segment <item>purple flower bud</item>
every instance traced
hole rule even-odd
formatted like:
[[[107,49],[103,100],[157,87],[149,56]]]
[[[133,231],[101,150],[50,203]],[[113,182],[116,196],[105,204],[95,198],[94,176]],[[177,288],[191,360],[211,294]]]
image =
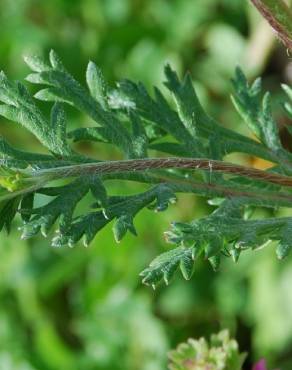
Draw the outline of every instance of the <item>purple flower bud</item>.
[[[252,369],[253,370],[267,370],[266,363],[267,362],[263,359],[262,359],[254,365]]]

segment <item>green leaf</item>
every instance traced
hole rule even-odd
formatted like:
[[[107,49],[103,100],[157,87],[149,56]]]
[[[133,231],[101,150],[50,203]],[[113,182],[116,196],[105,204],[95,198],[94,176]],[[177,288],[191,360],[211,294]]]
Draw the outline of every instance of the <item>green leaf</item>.
[[[19,123],[22,125],[38,138],[38,140],[54,154],[69,154],[69,149],[63,147],[64,145],[63,141],[61,145],[55,142],[59,139],[58,135],[54,129],[61,123],[57,123],[51,122],[52,130],[49,130],[50,124],[38,107],[36,105],[29,93],[23,85],[19,83],[11,83],[3,73],[0,75],[0,99],[4,104],[0,106],[0,115],[1,115],[9,120]],[[66,124],[62,123],[63,127]],[[53,111],[56,111],[56,107]]]
[[[280,140],[278,127],[272,116],[271,103],[271,98],[269,92],[265,93],[263,99],[261,99],[261,82],[259,78],[251,85],[249,85],[245,76],[241,70],[237,67],[235,79],[233,81],[235,93],[232,99],[234,105],[241,116],[255,135],[270,149],[274,152],[281,152],[284,150]]]
[[[99,102],[104,109],[107,109],[107,86],[101,71],[100,70],[94,63],[90,61],[87,68],[86,75],[86,79],[89,90],[93,98],[98,102]]]
[[[69,147],[67,142],[66,125],[66,121],[65,112],[61,104],[59,103],[55,103],[51,111],[50,128],[52,132],[54,139],[53,143],[54,147],[55,147],[54,152],[60,154],[64,156],[68,156],[72,153]]]
[[[289,118],[292,119],[292,90],[288,85],[282,84],[282,88],[286,94],[290,101],[288,103],[288,101],[284,103],[284,108]],[[290,134],[291,134],[291,126],[287,126],[287,128]]]
[[[0,231],[4,228],[6,229],[7,233],[9,233],[11,228],[11,224],[15,216],[18,209],[19,203],[21,199],[20,197],[16,197],[10,200],[0,202]]]
[[[118,87],[120,96],[122,97],[132,104],[132,109],[136,111],[136,113],[144,119],[151,122],[172,136],[178,141],[182,141],[193,155],[197,155],[196,147],[192,136],[184,126],[176,112],[172,110],[169,104],[160,91],[156,87],[155,92],[155,98],[152,98],[141,83],[137,84],[127,80],[123,80]]]
[[[81,128],[73,130],[68,133],[68,138],[72,139],[74,142],[85,141],[93,141],[98,142],[109,143],[109,141],[104,137],[106,136],[102,131],[100,127],[89,127],[85,128]]]
[[[88,192],[94,180],[94,178],[82,177],[69,184],[56,189],[57,197],[45,205],[32,210],[32,216],[31,220],[23,225],[22,239],[26,239],[35,235],[40,231],[45,236],[46,236],[58,218],[59,220],[59,227],[58,232],[62,233],[66,231],[70,226],[75,208],[79,202]]]
[[[72,220],[72,221],[69,227],[61,232],[57,232],[52,241],[52,247],[62,247],[67,245],[70,247],[72,247],[79,241],[83,238],[83,243],[86,248],[93,239],[98,231],[100,231],[110,220],[106,219],[101,211],[91,212],[85,215],[83,215]]]
[[[165,211],[168,207],[171,203],[172,204],[176,203],[177,199],[177,198],[172,188],[165,184],[161,184],[157,189],[156,200],[154,204],[151,204],[150,209],[154,209],[157,212]]]
[[[222,250],[224,243],[224,241],[222,237],[221,238],[219,233],[219,235],[212,233],[208,240],[208,243],[205,248],[205,254],[206,258],[210,258],[216,255]]]
[[[120,242],[125,235],[127,231],[130,231],[133,235],[137,235],[137,233],[133,223],[133,218],[129,215],[123,215],[119,217],[118,217],[114,225],[113,230],[114,236],[116,241],[119,242]]]
[[[141,121],[140,117],[133,112],[130,113],[130,118],[132,126],[133,149],[136,158],[143,158],[147,157],[147,153],[148,139],[146,135],[146,132],[143,126],[142,119]]]
[[[34,202],[34,198],[35,194],[33,193],[29,193],[25,195],[24,195],[21,201],[20,209],[21,217],[24,222],[28,222],[30,220],[31,214],[33,208]]]
[[[36,72],[41,72],[50,70],[50,66],[44,59],[39,56],[33,55],[27,55],[23,57],[25,62],[30,68],[30,69]]]
[[[191,135],[196,139],[198,135],[197,131],[201,129],[199,127],[210,123],[208,118],[203,109],[199,101],[195,91],[189,74],[187,74],[181,84],[178,77],[168,64],[165,69],[165,73],[167,80],[165,83],[166,87],[173,93],[177,107],[179,116],[182,122]],[[200,149],[202,142],[196,142]]]
[[[101,180],[101,179],[96,176],[95,178],[94,176],[94,182],[91,184],[90,189],[92,194],[99,203],[99,204],[102,208],[106,208],[108,204],[108,198],[107,194],[106,189]]]
[[[93,87],[94,85],[96,90],[96,75],[93,70],[94,68],[91,63],[87,75],[87,82],[89,84],[90,93],[77,82],[67,71],[60,60],[60,59],[54,51],[51,51],[50,58],[51,68],[48,70],[40,71],[37,78],[29,78],[31,82],[44,84],[49,86],[49,88],[41,90],[34,96],[38,99],[48,101],[64,102],[72,105],[92,118],[99,126],[103,126],[111,131],[110,140],[121,149],[129,156],[131,156],[132,143],[129,134],[126,129],[119,120],[117,115],[107,110],[104,106],[104,101],[101,102],[96,100],[96,96],[92,97]],[[93,78],[93,73],[95,74]]]
[[[218,271],[220,266],[221,260],[220,254],[216,254],[218,255],[215,255],[209,258],[208,259],[212,267],[215,272]]]
[[[61,60],[57,54],[54,50],[51,50],[49,54],[49,57],[51,65],[54,70],[58,70],[63,72],[67,71],[66,70]]]
[[[119,243],[128,231],[136,236],[135,217],[147,208],[158,212],[167,210],[170,204],[174,204],[181,193],[206,197],[215,209],[206,216],[189,222],[172,222],[170,230],[165,233],[166,241],[174,244],[174,248],[155,258],[142,273],[144,283],[155,287],[162,279],[167,284],[179,268],[185,279],[191,279],[195,261],[200,258],[207,260],[216,271],[223,256],[231,257],[235,263],[246,249],[255,250],[274,241],[277,256],[281,259],[290,253],[292,217],[252,217],[251,211],[264,207],[275,210],[281,207],[292,207],[291,185],[292,155],[282,147],[277,123],[273,116],[271,95],[265,92],[262,97],[260,78],[250,84],[241,70],[237,69],[233,83],[235,91],[233,101],[236,108],[258,140],[251,139],[224,127],[205,112],[199,100],[189,74],[181,79],[168,65],[165,69],[166,87],[171,93],[175,105],[155,86],[152,96],[141,83],[123,80],[112,90],[108,87],[100,70],[93,62],[89,62],[86,73],[86,87],[82,85],[69,73],[56,53],[51,51],[48,60],[35,56],[24,59],[33,72],[26,78],[30,82],[43,85],[34,97],[54,103],[49,118],[40,110],[36,101],[21,83],[11,82],[4,73],[0,73],[0,115],[21,125],[38,139],[48,154],[33,153],[13,147],[0,137],[0,228],[10,230],[13,219],[20,213],[22,221],[22,238],[29,238],[41,232],[45,236],[51,231],[53,235],[51,243],[54,247],[73,246],[81,240],[86,247],[101,229],[112,222],[114,238]],[[105,143],[119,155],[118,160],[111,161],[91,158],[71,148],[69,139],[77,142],[83,140]],[[224,161],[225,155],[239,152],[275,163],[268,171],[260,171]],[[65,110],[68,104],[84,114],[90,125],[68,129]],[[122,181],[142,182],[144,191],[125,193],[120,185]],[[288,98],[284,105],[287,115],[292,117],[291,88],[284,84],[283,88]],[[174,157],[150,158],[157,151],[169,154]]]
[[[179,247],[167,252],[162,254],[156,258],[150,263],[149,267],[142,271],[140,274],[143,278],[143,283],[147,285],[151,285],[154,289],[158,283],[163,279],[167,285],[179,267],[185,279],[190,279],[192,275],[194,262],[193,257],[193,252],[192,248]]]
[[[292,239],[292,224],[291,220],[285,223],[280,230],[279,241],[276,251],[277,256],[279,259],[283,259],[288,256],[291,250],[292,246],[291,237]]]

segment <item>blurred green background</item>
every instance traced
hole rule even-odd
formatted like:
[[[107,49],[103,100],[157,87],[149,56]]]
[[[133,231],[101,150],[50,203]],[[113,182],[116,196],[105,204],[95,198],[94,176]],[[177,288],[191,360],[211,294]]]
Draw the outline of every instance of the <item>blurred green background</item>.
[[[272,247],[245,254],[237,265],[228,260],[223,264],[219,273],[214,273],[206,263],[198,263],[193,279],[187,282],[178,277],[167,287],[160,287],[155,291],[142,285],[138,274],[155,256],[169,248],[163,240],[163,234],[172,220],[187,220],[204,215],[211,210],[204,199],[192,197],[181,197],[178,203],[165,213],[155,215],[146,209],[137,219],[138,238],[127,236],[119,246],[114,243],[110,227],[101,232],[89,248],[80,247],[54,250],[46,239],[38,238],[27,242],[21,241],[17,226],[8,238],[3,232],[0,237],[0,370],[166,370],[168,350],[189,337],[206,336],[223,328],[229,328],[238,340],[242,350],[249,352],[246,368],[260,357],[266,357],[271,368],[292,369],[292,258],[278,262]],[[249,134],[230,104],[231,86],[230,82],[235,66],[240,64],[250,78],[263,74],[264,86],[273,91],[275,111],[281,125],[285,124],[281,111],[279,82],[291,82],[291,63],[285,50],[274,38],[271,30],[245,0],[52,0],[48,1],[26,0],[0,0],[0,66],[10,78],[23,79],[29,71],[22,61],[23,54],[34,52],[45,56],[52,47],[59,53],[68,69],[83,83],[87,60],[92,59],[101,67],[110,83],[125,77],[142,81],[150,89],[154,84],[162,86],[164,63],[169,62],[181,74],[190,70],[203,104],[224,125],[244,133]],[[18,147],[39,150],[38,143],[25,131],[2,119],[0,133]],[[83,142],[81,149],[98,158],[110,158],[114,156],[103,146]],[[70,129],[86,123],[86,119],[66,108],[70,118]],[[259,168],[266,165],[252,158],[244,158]],[[47,110],[48,106],[42,103],[43,109]]]

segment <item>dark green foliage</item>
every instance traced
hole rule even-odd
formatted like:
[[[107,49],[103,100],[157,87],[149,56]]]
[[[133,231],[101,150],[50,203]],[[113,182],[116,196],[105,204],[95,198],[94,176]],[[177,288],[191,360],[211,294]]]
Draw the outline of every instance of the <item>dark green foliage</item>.
[[[244,220],[239,210],[244,208],[245,203],[239,200],[235,202],[227,200],[209,216],[189,223],[173,222],[171,231],[166,232],[165,235],[168,242],[181,246],[174,249],[161,255],[152,262],[149,267],[141,273],[144,283],[157,284],[162,278],[167,283],[179,265],[183,275],[186,279],[190,278],[196,261],[201,255],[210,262],[213,268],[217,270],[220,263],[221,256],[225,256],[232,257],[235,263],[243,251],[250,248],[255,249],[259,248],[273,241],[279,242],[277,249],[277,256],[281,259],[287,256],[292,247],[292,220],[290,217],[286,218],[275,218],[259,220]]]
[[[223,161],[226,154],[240,152],[272,161],[275,165],[270,171],[287,176],[291,174],[292,167],[291,154],[283,148],[279,137],[278,126],[272,116],[270,96],[267,92],[262,99],[260,80],[256,80],[250,87],[242,71],[237,69],[234,81],[234,104],[243,119],[260,141],[253,140],[223,127],[205,112],[199,101],[189,75],[181,81],[168,65],[165,70],[166,80],[165,85],[173,97],[176,105],[176,111],[156,87],[153,98],[142,84],[124,80],[112,90],[106,84],[101,72],[93,62],[89,62],[86,74],[87,89],[70,75],[56,54],[52,51],[48,62],[37,57],[27,57],[26,62],[33,71],[26,79],[30,82],[46,86],[35,94],[36,99],[54,102],[49,120],[41,111],[24,86],[18,83],[12,83],[2,72],[0,88],[0,114],[8,119],[24,126],[48,149],[48,155],[20,151],[12,147],[2,138],[0,144],[1,160],[0,227],[8,230],[15,215],[19,212],[23,221],[22,238],[29,238],[40,232],[46,237],[57,223],[56,234],[52,239],[52,245],[56,247],[67,245],[72,246],[80,240],[87,246],[99,230],[112,221],[115,240],[119,243],[127,232],[137,235],[134,223],[135,215],[145,208],[157,211],[163,211],[176,201],[176,193],[185,192],[219,199],[216,210],[207,217],[187,223],[173,222],[171,231],[166,233],[166,239],[177,247],[157,257],[142,273],[143,282],[154,287],[161,279],[168,283],[178,267],[187,280],[192,276],[195,261],[202,256],[209,261],[214,269],[219,269],[221,255],[229,256],[236,262],[243,251],[250,248],[255,249],[274,241],[278,244],[277,257],[284,258],[291,249],[291,218],[278,218],[258,219],[250,218],[249,209],[257,207],[276,208],[280,206],[292,206],[292,194],[287,187],[254,180],[247,176],[243,178],[216,173],[212,169],[212,160]],[[155,172],[142,168],[142,172],[116,169],[107,173],[83,172],[88,165],[99,163],[94,159],[73,151],[70,140],[102,142],[118,149],[122,159],[148,158],[149,148],[178,157],[206,158],[210,160],[209,171],[169,170],[161,168]],[[146,183],[149,189],[133,195],[107,195],[107,180],[128,180]],[[87,115],[94,122],[91,127],[82,127],[67,133],[64,107],[67,103]],[[92,206],[94,210],[83,210],[79,203],[89,194],[94,198]],[[50,198],[44,205],[36,207],[34,200],[45,195]],[[291,104],[287,102],[284,109],[291,118]],[[291,98],[291,88],[284,86],[287,95]],[[51,184],[62,177],[62,184]]]
[[[250,87],[245,77],[241,70],[237,67],[235,79],[234,78],[233,83],[236,91],[232,100],[236,108],[253,133],[273,152],[280,154],[283,149],[280,141],[277,124],[272,117],[271,104],[271,98],[269,92],[266,93],[262,99],[261,94],[261,79],[256,79]]]
[[[193,264],[195,253],[195,248],[178,247],[159,256],[151,262],[150,266],[139,274],[143,277],[143,283],[147,284],[151,284],[154,289],[156,285],[162,278],[168,286],[169,281],[179,267],[185,279],[190,279],[192,275],[193,269]]]

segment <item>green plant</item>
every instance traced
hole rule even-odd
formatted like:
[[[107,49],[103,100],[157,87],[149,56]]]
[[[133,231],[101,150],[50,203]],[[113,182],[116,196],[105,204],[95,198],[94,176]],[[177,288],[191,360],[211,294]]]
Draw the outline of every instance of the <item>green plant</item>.
[[[279,258],[285,257],[291,249],[291,231],[292,217],[257,219],[250,218],[255,207],[265,207],[273,209],[292,206],[292,195],[289,189],[292,184],[292,154],[283,148],[279,136],[277,124],[272,116],[270,94],[266,92],[262,98],[260,78],[250,85],[241,70],[237,69],[233,83],[234,89],[233,104],[253,134],[257,137],[256,141],[223,127],[205,112],[198,99],[189,75],[181,81],[168,65],[165,70],[166,86],[175,101],[176,109],[168,102],[159,89],[155,88],[154,97],[150,96],[141,83],[136,83],[126,80],[119,83],[115,89],[110,89],[96,65],[90,61],[86,73],[87,89],[74,79],[65,68],[56,53],[51,51],[49,62],[37,57],[27,57],[26,62],[33,71],[26,79],[30,82],[49,86],[35,93],[37,99],[54,102],[49,120],[41,111],[22,83],[9,81],[5,74],[1,72],[0,91],[0,114],[10,120],[21,124],[35,136],[50,154],[29,153],[14,148],[2,138],[0,143],[1,161],[0,227],[9,230],[16,214],[20,212],[23,222],[21,227],[23,240],[41,232],[45,237],[57,221],[58,227],[51,244],[56,247],[67,245],[72,246],[82,239],[85,246],[89,244],[98,231],[112,221],[115,239],[118,243],[128,231],[135,234],[134,219],[137,213],[147,207],[156,211],[163,211],[176,200],[176,193],[192,193],[207,197],[218,208],[208,217],[188,223],[174,222],[170,231],[166,232],[166,239],[177,247],[157,257],[142,273],[143,282],[154,287],[162,278],[167,284],[179,266],[185,278],[189,279],[193,272],[193,266],[198,257],[203,256],[217,269],[222,255],[231,256],[236,262],[242,251],[261,247],[271,241],[277,242],[277,254]],[[84,140],[105,143],[118,149],[122,159],[117,161],[99,161],[77,152],[71,143]],[[234,152],[240,152],[265,159],[274,163],[273,167],[265,171],[225,162],[224,156]],[[128,180],[147,184],[146,191],[131,195],[108,195],[105,184],[109,180],[121,181]],[[95,123],[91,127],[79,128],[67,133],[67,124],[63,104],[69,104],[85,114]],[[92,209],[80,214],[79,203],[89,192],[93,196]],[[282,86],[288,97],[284,107],[288,116],[292,118],[292,90],[287,86]],[[155,150],[176,157],[148,158],[149,150]],[[51,197],[49,201],[39,207],[35,205],[45,196]]]
[[[204,337],[197,340],[193,339],[189,339],[186,343],[179,344],[177,348],[169,353],[169,357],[170,361],[169,366],[169,370],[241,370],[246,354],[239,352],[238,344],[235,340],[230,338],[228,330],[225,330],[211,336],[209,344]]]

